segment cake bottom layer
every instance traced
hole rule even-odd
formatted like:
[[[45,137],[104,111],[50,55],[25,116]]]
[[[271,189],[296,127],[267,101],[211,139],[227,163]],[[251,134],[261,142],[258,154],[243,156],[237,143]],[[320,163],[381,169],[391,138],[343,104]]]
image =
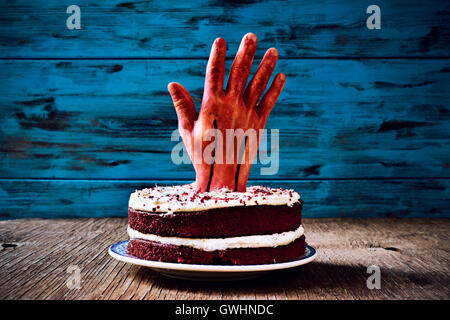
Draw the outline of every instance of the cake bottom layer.
[[[138,258],[155,261],[181,263],[194,264],[223,265],[242,265],[265,264],[285,262],[297,259],[305,253],[306,247],[305,237],[302,236],[288,245],[275,247],[247,248],[241,248],[211,251],[204,251],[192,247],[184,246],[169,245],[147,240],[135,239],[130,240],[127,249],[129,254]]]

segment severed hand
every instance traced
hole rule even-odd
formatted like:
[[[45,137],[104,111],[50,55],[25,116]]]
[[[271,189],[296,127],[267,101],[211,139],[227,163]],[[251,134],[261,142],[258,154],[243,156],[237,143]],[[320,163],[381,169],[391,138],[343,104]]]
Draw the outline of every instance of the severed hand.
[[[189,93],[180,83],[171,82],[168,86],[177,114],[180,134],[195,168],[196,174],[196,183],[198,191],[209,191],[225,187],[231,190],[244,192],[252,163],[255,157],[261,134],[259,129],[264,129],[267,119],[279,96],[285,83],[285,75],[281,73],[277,74],[269,88],[262,98],[278,59],[278,51],[274,48],[268,49],[250,83],[246,86],[257,45],[257,36],[250,33],[244,36],[231,68],[227,86],[224,91],[226,44],[224,39],[219,38],[214,41],[211,51],[206,72],[204,91],[200,112],[198,113]],[[235,132],[256,133],[238,137]]]

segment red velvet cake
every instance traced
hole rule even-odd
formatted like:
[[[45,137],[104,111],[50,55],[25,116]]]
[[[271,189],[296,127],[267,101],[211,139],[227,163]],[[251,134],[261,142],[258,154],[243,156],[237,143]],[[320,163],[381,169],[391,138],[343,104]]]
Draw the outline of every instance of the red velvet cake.
[[[239,265],[262,264],[283,262],[295,259],[304,254],[306,245],[301,222],[302,201],[299,194],[291,190],[254,186],[248,187],[246,192],[232,192],[225,188],[207,192],[198,192],[194,183],[189,185],[150,188],[136,191],[130,195],[128,214],[129,220],[128,233],[130,240],[128,247],[129,254],[148,260],[194,264]]]
[[[180,83],[170,82],[168,87],[178,118],[178,128],[185,147],[196,173],[196,182],[189,185],[148,188],[131,193],[129,201],[128,253],[143,259],[178,263],[240,265],[277,263],[296,259],[305,253],[306,244],[301,223],[302,202],[299,194],[292,190],[278,189],[257,186],[247,187],[247,180],[265,129],[267,119],[285,84],[286,76],[280,73],[275,76],[270,87],[266,89],[279,56],[275,48],[268,49],[252,79],[246,87],[257,45],[257,36],[251,33],[244,35],[230,70],[227,86],[224,90],[226,51],[225,39],[219,38],[214,41],[207,67],[201,108],[198,112],[188,91]]]

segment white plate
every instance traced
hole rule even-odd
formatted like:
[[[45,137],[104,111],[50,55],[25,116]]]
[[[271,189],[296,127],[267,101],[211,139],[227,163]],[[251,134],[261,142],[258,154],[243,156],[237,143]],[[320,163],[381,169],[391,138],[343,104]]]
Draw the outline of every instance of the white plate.
[[[224,281],[248,279],[257,277],[269,271],[291,268],[306,264],[314,260],[317,254],[316,250],[310,246],[306,246],[306,254],[293,261],[272,264],[250,265],[204,265],[192,264],[172,263],[146,260],[134,257],[128,254],[126,249],[128,240],[111,245],[108,251],[111,256],[120,261],[137,265],[148,267],[166,276],[174,278],[192,280],[217,281]]]

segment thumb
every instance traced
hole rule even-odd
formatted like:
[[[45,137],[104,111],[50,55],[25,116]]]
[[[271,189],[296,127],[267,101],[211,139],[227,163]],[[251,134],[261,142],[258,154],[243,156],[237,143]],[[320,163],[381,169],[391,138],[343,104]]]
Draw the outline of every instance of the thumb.
[[[168,84],[168,89],[173,101],[176,111],[179,123],[179,126],[183,129],[190,131],[194,128],[194,122],[198,116],[195,106],[189,93],[181,84],[173,82]]]

